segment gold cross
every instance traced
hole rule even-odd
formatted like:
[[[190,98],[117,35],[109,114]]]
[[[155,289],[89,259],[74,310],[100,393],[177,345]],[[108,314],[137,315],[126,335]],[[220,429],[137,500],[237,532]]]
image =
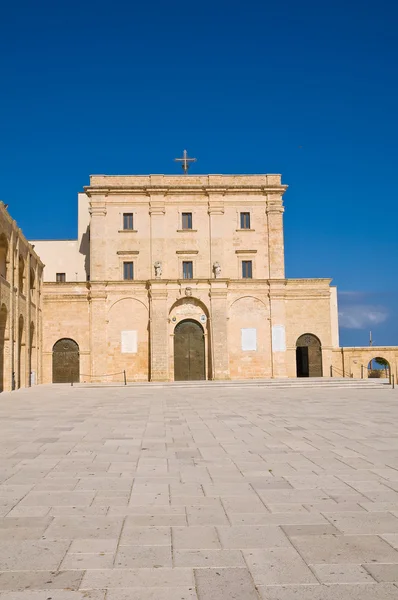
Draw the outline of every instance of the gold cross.
[[[181,162],[182,164],[182,168],[184,172],[184,174],[187,174],[190,166],[191,161],[192,162],[196,162],[197,158],[188,158],[188,155],[186,150],[184,150],[183,153],[183,158],[175,158],[174,160],[177,162]]]

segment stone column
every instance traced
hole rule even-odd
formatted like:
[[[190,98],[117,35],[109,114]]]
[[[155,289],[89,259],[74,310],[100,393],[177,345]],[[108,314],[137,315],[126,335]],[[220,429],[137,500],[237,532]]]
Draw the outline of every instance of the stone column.
[[[150,292],[150,381],[165,381],[169,379],[169,372],[168,363],[169,359],[168,336],[168,321],[167,290],[163,284],[152,282]]]
[[[228,342],[228,328],[227,301],[228,295],[227,286],[227,282],[222,280],[215,280],[211,282],[210,301],[210,330],[211,334],[210,343],[210,348],[212,359],[212,378],[215,380],[225,380],[230,378],[229,365]]]
[[[91,197],[89,210],[91,215],[90,228],[90,281],[106,281],[107,266],[106,261],[107,252],[106,217],[107,212],[106,207],[106,200],[105,196],[96,196]]]
[[[268,243],[269,279],[284,279],[285,275],[284,262],[284,247],[283,224],[283,214],[284,210],[282,200],[282,193],[267,194],[267,205],[266,209],[268,226]]]
[[[100,376],[107,374],[107,330],[106,326],[107,312],[107,308],[106,304],[107,294],[102,285],[97,288],[96,284],[91,284],[91,292],[89,296],[90,302],[90,335],[91,363],[91,373],[81,373],[85,375]],[[101,381],[101,378],[95,378],[94,381]],[[105,377],[103,381],[108,381]]]

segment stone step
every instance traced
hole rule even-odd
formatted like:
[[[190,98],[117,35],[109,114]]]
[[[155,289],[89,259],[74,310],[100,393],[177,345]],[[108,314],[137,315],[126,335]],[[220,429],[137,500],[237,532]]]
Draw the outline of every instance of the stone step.
[[[222,381],[185,381],[163,382],[128,382],[127,387],[171,388],[230,387],[236,388],[249,387],[276,388],[339,388],[372,389],[391,389],[388,379],[367,379],[337,378],[298,378],[296,379],[284,378],[282,379],[228,380]],[[120,382],[114,382],[104,383],[94,382],[88,383],[73,384],[76,386],[88,386],[92,387],[115,386],[124,385]]]

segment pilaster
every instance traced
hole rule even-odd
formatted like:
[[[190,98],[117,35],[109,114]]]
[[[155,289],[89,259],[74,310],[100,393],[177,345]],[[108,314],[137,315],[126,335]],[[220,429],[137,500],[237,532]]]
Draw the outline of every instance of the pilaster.
[[[167,270],[167,266],[164,262],[166,237],[165,226],[165,199],[163,191],[159,191],[159,194],[151,194],[149,206],[150,222],[150,264],[149,266],[150,278],[154,278],[154,263],[158,261],[163,263],[163,273]]]
[[[168,356],[168,311],[167,300],[168,294],[164,284],[152,282],[150,290],[150,339],[150,381],[165,381],[169,379]]]
[[[268,245],[269,267],[269,279],[282,279],[285,277],[284,258],[284,246],[283,223],[283,214],[284,210],[282,200],[282,194],[267,194],[267,205],[266,209],[268,228]]]
[[[271,334],[272,372],[272,377],[277,378],[288,377],[288,361],[292,359],[288,354],[286,347],[286,312],[285,283],[284,279],[277,281],[270,281],[270,320]]]
[[[101,289],[96,289],[96,286],[91,284],[91,290],[89,295],[90,307],[90,329],[91,365],[91,373],[81,373],[81,375],[89,375],[95,377],[107,375],[107,334],[106,330],[107,308],[106,303],[107,297],[107,293],[101,284]],[[101,379],[94,379],[98,381]]]
[[[211,342],[212,370],[212,378],[215,380],[224,380],[230,378],[229,365],[228,340],[227,313],[227,299],[228,295],[227,282],[222,280],[211,281],[210,294],[210,320]]]
[[[225,190],[221,190],[218,192],[209,193],[208,207],[209,223],[209,277],[214,278],[213,267],[214,262],[218,262],[221,267],[221,273],[225,269],[226,271],[226,265],[224,265],[224,240],[223,236],[224,230],[223,226],[224,204],[224,196]]]
[[[106,204],[106,196],[97,195],[91,199],[89,212],[91,216],[90,231],[90,281],[104,281],[108,278],[106,276],[107,270],[107,263],[106,259],[107,253],[106,217],[107,213]]]

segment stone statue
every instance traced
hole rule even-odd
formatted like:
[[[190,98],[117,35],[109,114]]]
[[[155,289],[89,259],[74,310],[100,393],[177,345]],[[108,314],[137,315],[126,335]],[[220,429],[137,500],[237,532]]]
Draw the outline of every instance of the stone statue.
[[[187,287],[186,289],[185,287],[185,296],[190,297],[192,296],[192,289],[191,287]]]
[[[162,273],[162,264],[160,261],[156,261],[154,264],[155,273],[155,277],[157,278],[161,277]]]
[[[218,261],[213,264],[214,275],[215,273],[215,278],[219,278],[221,275],[221,267]]]

